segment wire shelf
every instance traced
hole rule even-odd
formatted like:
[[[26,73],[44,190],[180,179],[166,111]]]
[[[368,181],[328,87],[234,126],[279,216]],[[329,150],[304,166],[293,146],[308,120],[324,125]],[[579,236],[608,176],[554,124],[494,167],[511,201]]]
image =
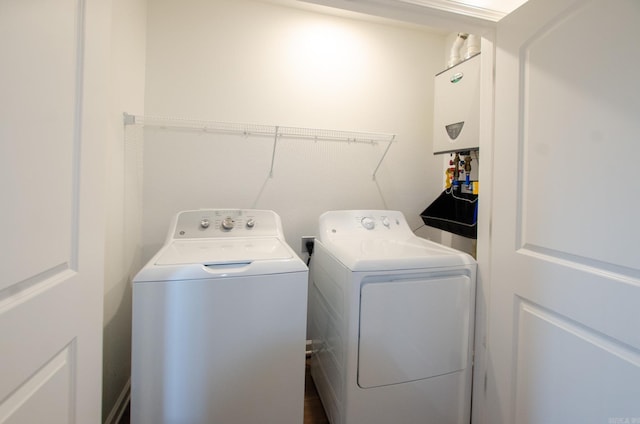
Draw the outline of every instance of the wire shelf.
[[[236,123],[164,117],[132,115],[125,112],[123,117],[125,126],[130,125],[135,125],[187,131],[199,131],[215,133],[240,134],[246,137],[253,135],[273,137],[273,150],[270,175],[273,175],[273,168],[275,160],[277,141],[282,138],[321,141],[373,144],[388,143],[384,152],[372,175],[374,179],[391,145],[395,140],[395,134],[368,132],[294,127],[243,123]]]

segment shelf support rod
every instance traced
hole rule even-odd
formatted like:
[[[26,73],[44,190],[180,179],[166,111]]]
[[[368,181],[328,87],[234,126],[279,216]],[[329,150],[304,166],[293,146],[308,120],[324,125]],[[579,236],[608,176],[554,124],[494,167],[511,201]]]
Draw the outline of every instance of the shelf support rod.
[[[273,178],[273,172],[275,159],[277,143],[279,135],[279,126],[275,126],[275,130],[273,148],[272,154],[271,165],[269,175],[270,178]]]
[[[373,180],[376,180],[376,175],[391,146],[395,139],[395,134],[394,134],[389,141],[387,146],[375,169],[373,172],[372,177]]]

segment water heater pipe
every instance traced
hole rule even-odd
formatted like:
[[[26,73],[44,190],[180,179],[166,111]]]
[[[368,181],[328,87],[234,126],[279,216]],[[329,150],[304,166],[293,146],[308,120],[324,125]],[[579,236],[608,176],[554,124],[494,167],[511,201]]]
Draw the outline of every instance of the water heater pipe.
[[[479,53],[481,48],[481,40],[479,36],[473,34],[469,34],[467,40],[466,45],[467,49],[465,55],[465,60]]]
[[[449,68],[459,63],[462,59],[460,55],[460,50],[462,46],[467,38],[469,34],[467,33],[458,33],[450,52],[450,57],[448,63]]]

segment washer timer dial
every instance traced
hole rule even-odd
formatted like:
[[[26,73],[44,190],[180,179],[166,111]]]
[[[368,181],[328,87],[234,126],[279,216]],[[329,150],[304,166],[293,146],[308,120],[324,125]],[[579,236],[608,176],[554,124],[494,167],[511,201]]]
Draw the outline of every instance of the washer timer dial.
[[[375,222],[373,218],[369,217],[364,217],[361,219],[361,223],[364,228],[368,230],[371,230],[375,228]]]
[[[221,228],[226,231],[228,231],[234,228],[234,220],[230,217],[226,217],[221,223]]]

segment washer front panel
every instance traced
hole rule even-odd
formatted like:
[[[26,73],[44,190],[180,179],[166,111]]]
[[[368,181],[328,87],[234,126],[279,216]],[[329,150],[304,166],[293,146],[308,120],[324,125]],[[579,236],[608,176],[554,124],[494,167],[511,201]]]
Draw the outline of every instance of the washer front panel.
[[[250,423],[299,423],[303,421],[306,325],[307,272],[287,274],[187,281],[178,280],[163,282],[135,284],[133,288],[132,403],[132,422],[140,424],[211,423],[239,424]]]

